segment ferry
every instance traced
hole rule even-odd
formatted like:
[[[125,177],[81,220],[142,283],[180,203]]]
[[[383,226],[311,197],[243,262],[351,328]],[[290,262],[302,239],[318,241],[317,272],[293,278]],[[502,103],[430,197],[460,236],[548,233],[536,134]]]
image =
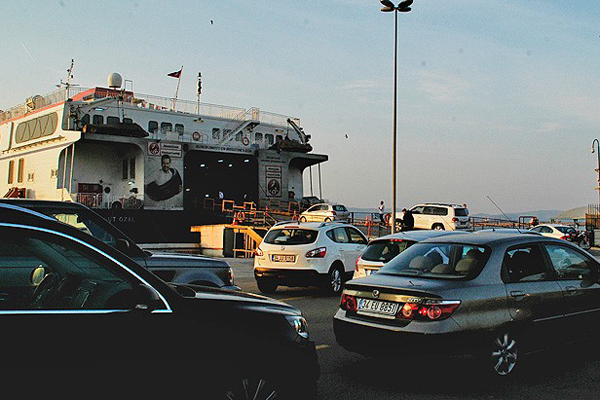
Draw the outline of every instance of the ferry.
[[[306,169],[328,160],[326,155],[312,153],[309,135],[305,133],[298,118],[263,111],[258,108],[247,109],[136,93],[124,87],[121,75],[113,73],[108,76],[108,87],[85,88],[70,84],[70,79],[51,94],[30,96],[24,103],[0,112],[0,192],[3,196],[80,202],[96,210],[139,243],[192,242],[198,239],[190,230],[191,226],[229,222],[218,207],[225,202],[239,206],[250,204],[254,207],[287,210],[303,196],[303,174]]]

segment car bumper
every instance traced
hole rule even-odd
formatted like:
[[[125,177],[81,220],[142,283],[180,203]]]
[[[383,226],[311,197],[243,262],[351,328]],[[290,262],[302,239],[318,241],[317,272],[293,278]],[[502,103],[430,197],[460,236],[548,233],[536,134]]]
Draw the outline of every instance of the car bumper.
[[[462,355],[477,354],[484,348],[486,333],[482,332],[473,332],[459,331],[439,333],[430,333],[405,331],[400,328],[396,329],[383,329],[368,323],[363,324],[346,318],[339,318],[340,312],[333,319],[334,332],[337,343],[347,350],[366,355],[377,356],[400,356],[431,355]]]

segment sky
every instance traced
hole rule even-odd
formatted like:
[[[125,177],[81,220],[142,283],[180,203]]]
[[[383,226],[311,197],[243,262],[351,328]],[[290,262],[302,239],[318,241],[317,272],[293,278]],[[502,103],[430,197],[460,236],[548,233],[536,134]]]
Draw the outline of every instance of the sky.
[[[202,72],[202,102],[245,108],[257,107],[265,111],[299,118],[317,154],[327,154],[330,160],[321,165],[321,189],[314,168],[312,194],[353,207],[376,209],[383,199],[389,211],[392,203],[394,44],[394,13],[381,13],[378,0],[302,0],[298,1],[248,0],[118,0],[3,0],[0,18],[0,110],[24,102],[29,95],[50,93],[65,76],[72,58],[75,62],[73,82],[85,87],[105,86],[108,73],[117,72],[132,83],[135,92],[170,97],[174,95],[177,80],[166,76],[184,66],[178,98],[196,100],[196,74]],[[594,1],[570,2],[562,0],[415,0],[410,13],[398,14],[397,147],[397,207],[408,207],[424,201],[467,203],[472,213],[499,213],[494,202],[505,212],[551,209],[563,210],[598,202],[598,154],[589,152],[594,138],[600,136],[600,9]],[[306,170],[304,195],[312,195]]]

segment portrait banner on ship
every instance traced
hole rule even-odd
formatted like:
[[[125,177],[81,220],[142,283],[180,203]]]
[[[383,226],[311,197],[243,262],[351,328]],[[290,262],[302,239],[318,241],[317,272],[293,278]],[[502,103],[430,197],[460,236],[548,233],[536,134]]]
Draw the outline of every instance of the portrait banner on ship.
[[[183,162],[180,144],[156,143],[152,143],[148,147],[148,151],[145,166],[144,204],[146,209],[183,209]]]

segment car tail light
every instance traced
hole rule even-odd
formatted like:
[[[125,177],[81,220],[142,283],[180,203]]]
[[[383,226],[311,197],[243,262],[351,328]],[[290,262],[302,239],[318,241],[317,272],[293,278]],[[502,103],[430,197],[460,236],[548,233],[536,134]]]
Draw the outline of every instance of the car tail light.
[[[565,240],[569,239],[567,238],[569,237],[564,235],[560,237],[560,239]]]
[[[448,317],[457,309],[461,302],[459,301],[437,300],[427,300],[422,303],[405,303],[396,314],[397,318],[401,319],[429,321],[442,320]]]
[[[343,295],[342,293],[341,299],[340,308],[347,311],[356,312],[357,310],[357,302],[355,297],[344,293]]]
[[[331,213],[334,217],[336,214],[336,212],[335,211],[331,211]]]
[[[322,258],[326,256],[326,247],[321,247],[312,250],[306,253],[305,257],[308,258]]]
[[[452,222],[457,223],[455,222],[459,222],[459,218],[455,217],[453,217],[452,220]]]
[[[263,252],[258,246],[255,250],[255,255],[258,256],[263,256],[264,253]]]
[[[359,264],[360,256],[356,259],[355,264],[355,271],[358,272],[359,270]]]
[[[234,285],[234,276],[233,269],[230,267],[228,271],[229,284],[232,285]]]

